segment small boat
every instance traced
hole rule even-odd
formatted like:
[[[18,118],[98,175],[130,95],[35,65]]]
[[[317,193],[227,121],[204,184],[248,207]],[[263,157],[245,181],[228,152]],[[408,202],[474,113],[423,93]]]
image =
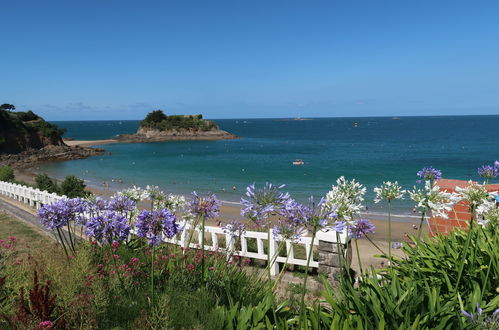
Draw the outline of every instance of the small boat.
[[[393,117],[392,120],[400,120],[400,118],[398,117]]]
[[[294,165],[304,165],[304,161],[300,159],[297,159],[291,163]]]
[[[354,127],[358,127],[358,125],[359,125],[357,121],[354,122]]]

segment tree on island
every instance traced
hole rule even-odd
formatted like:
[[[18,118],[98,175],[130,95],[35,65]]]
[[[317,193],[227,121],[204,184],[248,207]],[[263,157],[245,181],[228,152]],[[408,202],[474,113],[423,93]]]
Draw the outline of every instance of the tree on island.
[[[0,110],[12,111],[15,110],[15,106],[11,104],[3,104],[1,105],[0,106]]]

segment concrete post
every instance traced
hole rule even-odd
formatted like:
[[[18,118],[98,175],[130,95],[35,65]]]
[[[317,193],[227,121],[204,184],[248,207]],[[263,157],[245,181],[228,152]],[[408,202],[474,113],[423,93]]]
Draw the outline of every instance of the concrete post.
[[[348,249],[349,253],[342,256],[341,253],[345,253],[347,245],[345,243],[347,240],[346,234],[340,234],[340,247],[341,251],[338,251],[337,235],[335,231],[321,231],[317,233],[317,238],[319,242],[318,247],[318,259],[319,265],[318,272],[328,278],[329,282],[337,282],[338,275],[342,272],[342,264],[350,264],[351,260],[351,249]]]

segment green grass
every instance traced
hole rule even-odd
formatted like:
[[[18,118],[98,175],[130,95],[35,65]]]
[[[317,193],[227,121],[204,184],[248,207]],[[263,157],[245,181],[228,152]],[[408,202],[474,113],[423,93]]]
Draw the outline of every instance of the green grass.
[[[22,220],[16,218],[5,213],[0,213],[0,239],[7,240],[11,236],[17,237],[17,244],[19,252],[26,252],[32,249],[44,249],[53,244],[54,242],[46,235],[39,230],[26,223]]]

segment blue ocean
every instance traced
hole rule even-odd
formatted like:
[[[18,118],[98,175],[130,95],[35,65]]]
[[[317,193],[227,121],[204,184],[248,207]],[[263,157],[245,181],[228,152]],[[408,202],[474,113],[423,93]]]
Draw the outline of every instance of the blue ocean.
[[[107,182],[112,190],[134,185],[158,185],[166,191],[187,194],[192,191],[216,193],[222,200],[239,201],[247,185],[254,182],[261,184],[267,181],[277,184],[286,184],[286,188],[297,200],[305,201],[310,194],[318,197],[324,195],[339,176],[356,179],[367,187],[366,204],[370,209],[381,210],[382,206],[373,204],[373,188],[385,180],[396,180],[406,188],[411,188],[417,181],[416,172],[423,167],[430,166],[441,169],[445,178],[462,179],[479,179],[475,169],[484,164],[490,164],[499,157],[499,116],[443,116],[439,117],[405,117],[278,119],[231,119],[215,120],[221,128],[239,136],[237,140],[168,142],[102,145],[107,154],[82,160],[48,163],[36,166],[35,170],[59,178],[69,175],[75,175],[86,180],[87,184],[102,187],[103,182]],[[53,123],[67,129],[66,137],[82,140],[108,139],[123,133],[135,133],[140,121],[61,121]],[[394,206],[399,213],[410,213],[413,205],[408,199]],[[303,165],[292,165],[297,158],[303,160]],[[122,184],[117,183],[118,178],[124,179]]]

